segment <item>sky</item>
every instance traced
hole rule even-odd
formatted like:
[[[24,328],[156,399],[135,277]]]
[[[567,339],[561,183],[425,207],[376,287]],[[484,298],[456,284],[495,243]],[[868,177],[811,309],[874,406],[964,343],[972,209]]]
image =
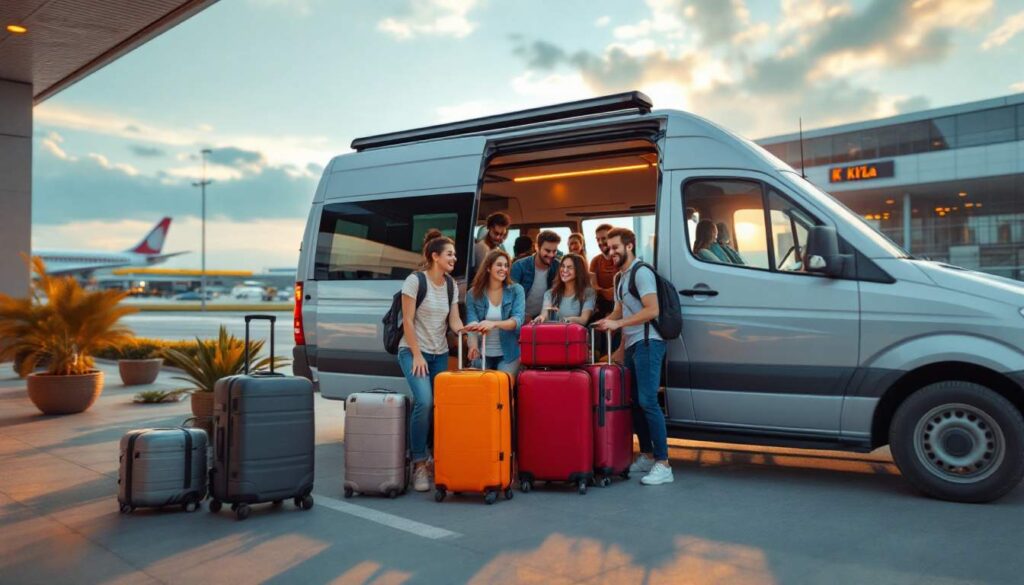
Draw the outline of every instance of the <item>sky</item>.
[[[165,214],[174,218],[164,251],[193,251],[170,261],[167,267],[199,267],[200,195],[192,183],[201,177],[200,149],[209,148],[207,207],[207,265],[212,269],[263,269],[295,265],[310,202],[321,172],[332,157],[348,152],[352,138],[634,89],[650,94],[656,107],[689,110],[754,139],[795,131],[799,116],[807,129],[1024,92],[1024,0],[517,0],[399,0],[372,2],[341,0],[223,0],[36,107],[34,111],[33,248],[117,250],[132,246]]]

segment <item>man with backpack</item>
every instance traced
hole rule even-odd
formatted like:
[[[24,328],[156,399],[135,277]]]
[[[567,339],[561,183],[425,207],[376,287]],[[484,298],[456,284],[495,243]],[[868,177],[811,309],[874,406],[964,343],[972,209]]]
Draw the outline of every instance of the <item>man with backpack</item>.
[[[634,398],[632,409],[634,429],[638,438],[641,452],[630,468],[630,473],[645,473],[641,480],[643,485],[659,485],[673,482],[674,478],[668,458],[666,422],[658,401],[658,395],[663,361],[666,351],[665,339],[673,339],[679,336],[681,329],[681,318],[678,297],[669,283],[660,277],[651,266],[637,259],[635,255],[636,237],[632,230],[617,228],[609,231],[607,242],[611,257],[619,270],[614,293],[615,304],[611,314],[594,325],[601,331],[622,330],[626,365],[633,377]]]

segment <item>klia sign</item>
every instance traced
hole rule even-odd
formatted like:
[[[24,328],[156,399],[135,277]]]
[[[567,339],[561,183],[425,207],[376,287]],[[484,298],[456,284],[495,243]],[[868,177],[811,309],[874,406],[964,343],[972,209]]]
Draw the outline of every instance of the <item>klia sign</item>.
[[[851,182],[869,180],[879,178],[894,177],[894,161],[891,160],[850,166],[838,167],[830,167],[829,178],[829,182],[834,183]]]

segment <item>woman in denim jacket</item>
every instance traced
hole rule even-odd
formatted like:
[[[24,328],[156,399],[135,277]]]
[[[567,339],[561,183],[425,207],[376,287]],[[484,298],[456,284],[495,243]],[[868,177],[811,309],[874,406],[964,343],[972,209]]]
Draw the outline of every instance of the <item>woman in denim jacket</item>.
[[[511,281],[510,276],[511,259],[507,252],[496,248],[486,255],[466,295],[467,331],[491,334],[486,336],[486,364],[481,364],[487,369],[495,369],[508,372],[514,380],[520,364],[520,352],[518,342],[518,334],[525,318],[525,294],[522,286]],[[470,336],[468,356],[475,367],[480,367],[481,353],[476,336]]]

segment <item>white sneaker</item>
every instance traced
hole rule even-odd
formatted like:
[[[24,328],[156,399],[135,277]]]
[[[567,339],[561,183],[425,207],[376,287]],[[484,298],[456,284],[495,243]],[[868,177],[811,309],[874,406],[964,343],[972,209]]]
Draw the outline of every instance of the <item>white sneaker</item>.
[[[629,473],[648,473],[654,466],[655,462],[652,458],[642,452],[636,458],[629,468]]]
[[[672,483],[674,480],[673,472],[671,467],[659,462],[654,465],[650,472],[641,479],[641,483],[644,485],[659,485],[667,483]]]
[[[430,490],[430,482],[429,473],[425,464],[420,466],[417,466],[413,473],[413,487],[416,492],[425,492]]]

